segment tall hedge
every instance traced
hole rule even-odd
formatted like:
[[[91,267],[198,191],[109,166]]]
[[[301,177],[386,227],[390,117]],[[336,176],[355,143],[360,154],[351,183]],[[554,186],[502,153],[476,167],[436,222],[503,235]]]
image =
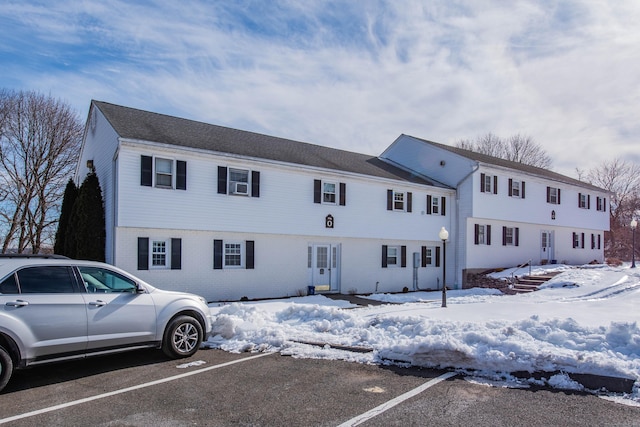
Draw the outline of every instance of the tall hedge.
[[[95,173],[90,172],[80,187],[77,199],[73,207],[65,238],[65,255],[74,258],[105,262],[105,224],[104,205],[99,181]]]
[[[61,207],[61,212],[56,233],[54,247],[54,254],[69,256],[65,251],[65,240],[74,204],[78,196],[79,190],[72,179],[70,179],[66,186]]]

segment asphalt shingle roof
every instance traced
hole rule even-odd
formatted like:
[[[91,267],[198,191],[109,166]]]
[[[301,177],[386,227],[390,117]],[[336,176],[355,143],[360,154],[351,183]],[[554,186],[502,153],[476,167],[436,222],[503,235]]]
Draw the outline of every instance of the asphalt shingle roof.
[[[478,162],[501,167],[508,168],[549,179],[555,181],[566,183],[597,191],[608,192],[608,191],[583,181],[578,180],[546,169],[533,166],[518,162],[503,159],[479,153],[464,149],[435,142],[411,136],[416,139],[456,154]]]
[[[101,111],[121,138],[154,142],[249,157],[365,175],[427,185],[443,187],[440,183],[432,182],[385,162],[374,156],[342,150],[235,129],[117,105],[100,101],[91,101]]]

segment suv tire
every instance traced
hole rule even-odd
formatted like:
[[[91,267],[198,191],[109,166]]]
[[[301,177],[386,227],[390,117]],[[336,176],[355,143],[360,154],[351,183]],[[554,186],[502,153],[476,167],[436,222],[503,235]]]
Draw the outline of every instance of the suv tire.
[[[170,321],[165,331],[162,347],[163,352],[168,356],[172,358],[184,358],[189,357],[197,352],[203,339],[203,332],[202,327],[198,321],[191,316],[181,315]]]
[[[0,345],[0,391],[4,388],[8,382],[12,374],[13,370],[13,362],[11,357],[7,351]]]

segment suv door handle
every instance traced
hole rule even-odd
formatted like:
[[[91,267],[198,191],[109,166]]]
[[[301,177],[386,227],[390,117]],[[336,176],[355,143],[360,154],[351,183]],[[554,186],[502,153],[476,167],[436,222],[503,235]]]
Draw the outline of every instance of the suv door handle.
[[[29,305],[30,304],[26,301],[22,300],[18,300],[14,301],[10,301],[5,304],[7,306],[17,307],[21,307]]]
[[[98,301],[93,301],[89,302],[89,304],[90,306],[101,307],[106,305],[107,304],[106,302],[101,300],[96,300]]]

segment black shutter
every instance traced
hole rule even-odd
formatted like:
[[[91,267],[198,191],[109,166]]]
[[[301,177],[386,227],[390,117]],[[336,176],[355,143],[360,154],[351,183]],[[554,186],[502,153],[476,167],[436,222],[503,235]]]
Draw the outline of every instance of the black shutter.
[[[575,248],[577,247],[577,236],[575,232],[573,232],[572,235],[572,247]]]
[[[595,249],[595,236],[592,232],[591,237],[591,249]]]
[[[578,207],[582,207],[580,205],[582,193],[579,193],[578,196]]]
[[[255,246],[254,241],[249,241],[249,240],[245,242],[245,248],[246,252],[245,257],[245,268],[248,269],[254,269],[255,259],[254,254],[255,250],[254,248]]]
[[[426,246],[422,246],[421,249],[421,265],[422,267],[426,267],[427,265],[427,248]]]
[[[523,180],[521,183],[521,198],[524,199],[525,197],[525,183]]]
[[[137,270],[149,270],[149,238],[139,237],[138,240],[138,250],[137,248],[138,256],[138,263]]]
[[[426,213],[428,214],[432,214],[432,197],[431,195],[427,195],[427,200]]]
[[[493,178],[494,178],[494,184],[493,193],[496,194],[498,193],[498,178],[496,174]]]
[[[406,255],[407,251],[406,250],[406,246],[402,245],[404,246],[401,246],[401,267],[406,267],[407,265]]]
[[[387,210],[393,210],[393,190],[387,190]]]
[[[551,188],[547,186],[547,203],[550,203],[551,199],[550,197],[551,193]]]
[[[515,246],[519,246],[519,227],[515,227],[514,230],[514,244]]]
[[[186,161],[182,161],[178,160],[176,163],[176,189],[181,190],[186,190],[187,186],[187,170]]]
[[[171,238],[171,270],[177,270],[181,269],[181,238]]]
[[[581,248],[584,249],[585,245],[585,233],[581,233]]]
[[[508,183],[508,194],[509,196],[513,196],[513,179],[511,178],[509,178]]]
[[[478,224],[474,224],[474,244],[478,245],[479,243],[479,231],[480,225]]]
[[[251,174],[251,196],[254,197],[260,197],[260,172],[258,171],[252,171]]]
[[[441,215],[444,216],[446,215],[446,197],[442,196],[444,197],[441,197]]]
[[[321,180],[314,180],[314,203],[319,204],[321,203],[321,198],[322,194],[321,189]]]
[[[387,262],[387,245],[382,245],[382,268],[387,268],[388,263]]]
[[[140,186],[152,186],[152,157],[143,155],[141,157],[141,171]]]
[[[227,168],[219,165],[218,170],[218,188],[217,190],[218,194],[227,194]]]
[[[558,205],[561,204],[561,197],[560,199],[561,191],[559,187],[557,190],[557,203]]]
[[[506,238],[507,232],[507,228],[508,227],[504,226],[502,228],[502,245],[505,246],[506,246],[507,242]]]
[[[587,209],[590,209],[590,195],[587,195]]]
[[[485,240],[487,245],[491,245],[491,225],[486,225],[485,228]]]
[[[435,249],[435,265],[436,267],[440,267],[440,260],[441,248],[440,246],[436,246]]]
[[[412,212],[412,194],[411,192],[407,192],[407,212]]]
[[[222,269],[223,267],[223,241],[221,240],[214,240],[214,247],[213,268],[216,269]]]
[[[339,205],[344,206],[346,205],[346,183],[340,183],[339,186],[340,195],[339,196]]]

